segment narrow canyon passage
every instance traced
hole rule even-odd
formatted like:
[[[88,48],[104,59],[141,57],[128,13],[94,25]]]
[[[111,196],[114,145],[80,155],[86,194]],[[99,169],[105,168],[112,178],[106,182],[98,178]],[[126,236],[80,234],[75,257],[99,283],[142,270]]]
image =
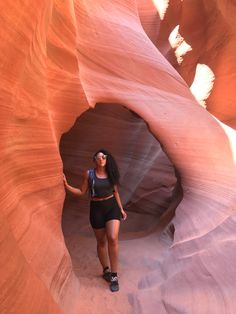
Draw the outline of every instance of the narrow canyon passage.
[[[236,314],[236,308],[236,132],[236,96],[235,92],[236,70],[236,25],[235,20],[236,6],[234,1],[180,0],[105,0],[23,1],[1,1],[1,32],[1,92],[0,139],[1,147],[0,238],[1,255],[0,314],[82,314],[86,313],[185,314]],[[120,292],[111,294],[107,285],[101,278],[101,270],[96,254],[96,244],[88,219],[88,198],[77,199],[66,193],[63,183],[63,171],[71,185],[80,186],[82,171],[93,167],[92,156],[101,147],[108,148],[116,158],[121,170],[120,194],[129,217],[122,225],[120,236]]]
[[[161,221],[161,217],[170,207],[176,179],[173,166],[164,153],[156,139],[151,135],[142,119],[122,106],[99,104],[94,109],[90,109],[78,118],[71,130],[62,137],[60,148],[64,166],[64,171],[68,179],[73,186],[80,187],[83,170],[93,167],[92,158],[94,151],[102,147],[115,152],[121,172],[121,180],[120,191],[124,206],[127,210],[128,219],[121,222],[120,241],[120,262],[119,273],[121,290],[116,294],[111,294],[108,285],[101,277],[101,268],[96,252],[96,243],[92,228],[89,223],[89,204],[88,195],[79,199],[68,193],[65,200],[62,221],[62,226],[66,245],[71,256],[74,271],[80,282],[79,310],[84,313],[94,313],[94,309],[98,308],[97,313],[136,313],[140,303],[136,297],[136,292],[151,287],[153,283],[157,284],[162,282],[163,276],[160,267],[161,261],[168,251],[172,241],[167,231],[162,233],[170,218]]]

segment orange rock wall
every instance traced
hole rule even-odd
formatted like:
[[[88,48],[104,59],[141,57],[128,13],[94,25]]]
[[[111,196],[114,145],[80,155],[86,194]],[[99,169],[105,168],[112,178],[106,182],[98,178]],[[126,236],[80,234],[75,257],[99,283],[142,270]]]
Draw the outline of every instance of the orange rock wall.
[[[59,141],[63,132],[68,131],[80,114],[97,103],[114,103],[122,105],[135,112],[147,123],[154,136],[160,141],[169,157],[181,174],[184,192],[184,198],[177,210],[174,220],[175,236],[169,255],[164,262],[161,280],[150,289],[139,291],[136,295],[135,304],[150,313],[158,305],[161,313],[183,312],[188,308],[190,313],[234,313],[236,307],[234,299],[235,277],[235,236],[236,136],[235,131],[217,120],[197,103],[185,82],[164,57],[169,58],[190,86],[197,63],[208,65],[215,76],[212,92],[206,102],[207,109],[219,119],[235,127],[234,90],[234,53],[235,38],[234,6],[226,1],[181,1],[158,1],[151,2],[122,0],[112,1],[104,0],[32,1],[25,0],[0,3],[1,21],[0,40],[1,74],[1,96],[0,137],[2,169],[1,182],[1,260],[0,313],[78,313],[79,283],[73,272],[69,254],[65,246],[61,228],[61,213],[65,194],[62,182],[62,164],[59,152]],[[167,39],[169,30],[179,23],[180,34],[192,48],[191,53],[177,51],[179,56],[183,56],[182,64],[177,65],[174,52],[180,45],[180,41],[170,48]],[[152,3],[157,3],[156,8],[159,18],[156,13]],[[151,5],[147,11],[143,9],[145,5]],[[158,28],[156,36],[152,26]],[[152,41],[147,36],[144,30],[148,31]],[[158,51],[158,37],[161,44]]]

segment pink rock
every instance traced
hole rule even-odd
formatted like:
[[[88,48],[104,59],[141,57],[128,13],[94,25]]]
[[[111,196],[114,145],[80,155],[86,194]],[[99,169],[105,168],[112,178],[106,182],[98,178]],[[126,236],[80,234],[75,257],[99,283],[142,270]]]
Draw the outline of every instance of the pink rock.
[[[234,313],[236,309],[234,298],[235,284],[235,250],[236,154],[234,73],[235,59],[235,7],[226,1],[169,1],[169,8],[166,1],[91,0],[24,2],[4,2],[0,4],[1,14],[1,88],[2,110],[0,118],[2,171],[1,198],[1,258],[0,313],[95,313],[157,313]],[[65,196],[62,180],[63,167],[59,149],[60,137],[72,127],[77,117],[99,103],[123,106],[142,118],[151,133],[161,144],[165,152],[180,174],[184,197],[177,209],[171,226],[175,236],[172,242],[167,229],[163,234],[162,227],[148,228],[149,220],[144,221],[145,228],[141,225],[144,205],[153,215],[155,198],[147,197],[138,204],[138,197],[144,195],[145,183],[152,179],[151,173],[144,174],[135,191],[124,192],[124,198],[137,205],[138,213],[130,212],[131,227],[125,225],[120,245],[121,291],[113,297],[97,277],[99,272],[94,250],[88,251],[95,244],[88,226],[84,224],[86,212],[81,204],[81,213],[75,212],[76,203],[70,210],[78,215],[81,229],[72,231],[66,228],[64,239],[61,224],[63,203]],[[205,82],[211,86],[202,94],[197,91],[195,97],[204,102],[206,109],[199,105],[189,88],[194,80],[197,86],[205,76],[203,71],[195,78],[197,64],[206,64],[215,76]],[[161,178],[168,180],[168,192],[172,191],[174,181],[168,169],[163,171]],[[145,144],[152,145],[149,137],[146,142],[136,141],[140,157]],[[170,207],[172,212],[180,200],[176,194]],[[175,28],[172,47],[167,38]],[[123,139],[118,135],[114,139],[111,148]],[[156,160],[167,166],[168,161],[164,157]],[[168,197],[159,191],[157,195],[165,201]],[[122,175],[133,175],[132,168]],[[85,147],[81,153],[89,155]],[[118,159],[123,153],[117,150]],[[72,224],[71,216],[68,225]]]

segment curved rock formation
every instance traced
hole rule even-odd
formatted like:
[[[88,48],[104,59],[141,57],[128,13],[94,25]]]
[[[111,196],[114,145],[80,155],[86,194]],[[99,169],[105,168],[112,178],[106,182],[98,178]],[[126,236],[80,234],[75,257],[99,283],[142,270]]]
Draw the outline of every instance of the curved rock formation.
[[[234,75],[236,63],[234,51],[236,29],[234,20],[232,18],[235,14],[236,7],[228,4],[226,1],[212,1],[203,0],[199,1],[171,1],[161,25],[158,47],[177,69],[190,87],[194,80],[195,85],[192,91],[199,102],[207,106],[208,111],[225,123],[235,129],[235,109],[234,92],[235,80]],[[167,42],[171,43],[168,50],[163,49]],[[203,69],[199,68],[199,65],[204,65]],[[169,35],[171,40],[167,41]],[[173,50],[176,57],[173,57]],[[161,40],[164,36],[165,41]]]
[[[92,160],[93,153],[104,146],[116,156],[121,173],[120,192],[124,205],[131,211],[160,216],[168,206],[176,180],[174,173],[173,167],[161,148],[157,140],[149,132],[144,121],[123,107],[111,104],[97,104],[95,109],[91,109],[81,115],[77,120],[71,131],[64,135],[61,141],[61,153],[63,161],[65,174],[72,179],[72,184],[76,185],[81,184],[82,174],[85,169],[94,167]]]
[[[233,294],[235,289],[235,263],[236,135],[234,130],[216,119],[213,115],[234,127],[235,118],[233,85],[234,81],[234,43],[235,23],[233,17],[234,5],[225,1],[201,1],[203,10],[199,11],[200,1],[169,1],[169,9],[178,8],[178,12],[168,11],[167,1],[153,1],[159,14],[155,15],[154,9],[144,12],[144,1],[116,0],[32,1],[25,0],[20,2],[1,2],[1,95],[2,99],[1,134],[2,181],[1,188],[1,256],[2,266],[0,289],[0,313],[91,313],[94,305],[103,313],[112,313],[113,309],[128,313],[152,313],[157,307],[159,313],[234,313],[236,308]],[[61,227],[62,208],[65,194],[62,182],[62,163],[59,152],[59,141],[62,134],[70,129],[79,115],[99,103],[122,105],[142,118],[180,174],[184,197],[177,209],[173,222],[175,231],[173,243],[158,228],[145,237],[121,240],[121,269],[128,275],[120,279],[125,289],[111,299],[98,279],[91,282],[91,276],[96,276],[97,269],[87,277],[85,273],[87,260],[81,258],[83,247],[93,242],[86,227],[78,237],[70,237],[68,229],[64,232],[69,251],[79,243],[78,251],[70,256],[66,248]],[[189,46],[182,55],[184,62],[178,66],[179,72],[191,86],[197,63],[208,65],[215,77],[213,89],[209,98],[201,96],[211,114],[199,105],[183,79],[166,60],[165,55],[176,64],[173,53],[182,41],[170,48],[167,41],[168,30],[172,29],[176,21],[180,22],[179,33],[194,52],[188,57]],[[147,19],[158,25],[157,38],[152,27],[142,26],[140,21],[154,14],[156,19]],[[207,22],[199,28],[194,24],[198,16]],[[163,47],[158,50],[158,39],[162,38]],[[204,30],[206,46],[200,41]],[[81,264],[74,264],[75,259],[80,258]],[[171,16],[174,21],[167,26]],[[78,276],[82,284],[80,290]],[[146,3],[151,9],[151,2]]]

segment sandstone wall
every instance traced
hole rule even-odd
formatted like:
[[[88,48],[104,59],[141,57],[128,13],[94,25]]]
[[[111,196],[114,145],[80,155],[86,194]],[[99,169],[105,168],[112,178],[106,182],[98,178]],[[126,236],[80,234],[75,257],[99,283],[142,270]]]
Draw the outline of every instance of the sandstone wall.
[[[98,103],[122,105],[139,115],[147,124],[150,131],[162,145],[164,150],[181,175],[184,197],[177,209],[174,220],[175,232],[173,244],[157,272],[148,274],[145,281],[150,283],[133,293],[133,309],[138,313],[151,313],[157,305],[161,313],[234,313],[236,307],[234,299],[235,281],[235,234],[236,132],[215,118],[216,117],[231,126],[235,127],[234,91],[235,57],[233,53],[235,41],[234,3],[226,1],[168,1],[154,1],[116,0],[32,1],[1,2],[1,51],[1,117],[1,162],[2,166],[1,185],[1,259],[0,309],[2,313],[78,313],[79,287],[78,279],[73,272],[70,256],[65,245],[61,227],[61,216],[65,193],[62,181],[63,166],[59,151],[59,142],[62,134],[70,129],[78,116]],[[195,83],[195,98],[188,89],[196,75],[197,64],[203,70]],[[200,84],[204,81],[207,88],[203,94]],[[167,40],[173,28],[172,41]],[[176,67],[180,74],[176,72],[167,59]]]

